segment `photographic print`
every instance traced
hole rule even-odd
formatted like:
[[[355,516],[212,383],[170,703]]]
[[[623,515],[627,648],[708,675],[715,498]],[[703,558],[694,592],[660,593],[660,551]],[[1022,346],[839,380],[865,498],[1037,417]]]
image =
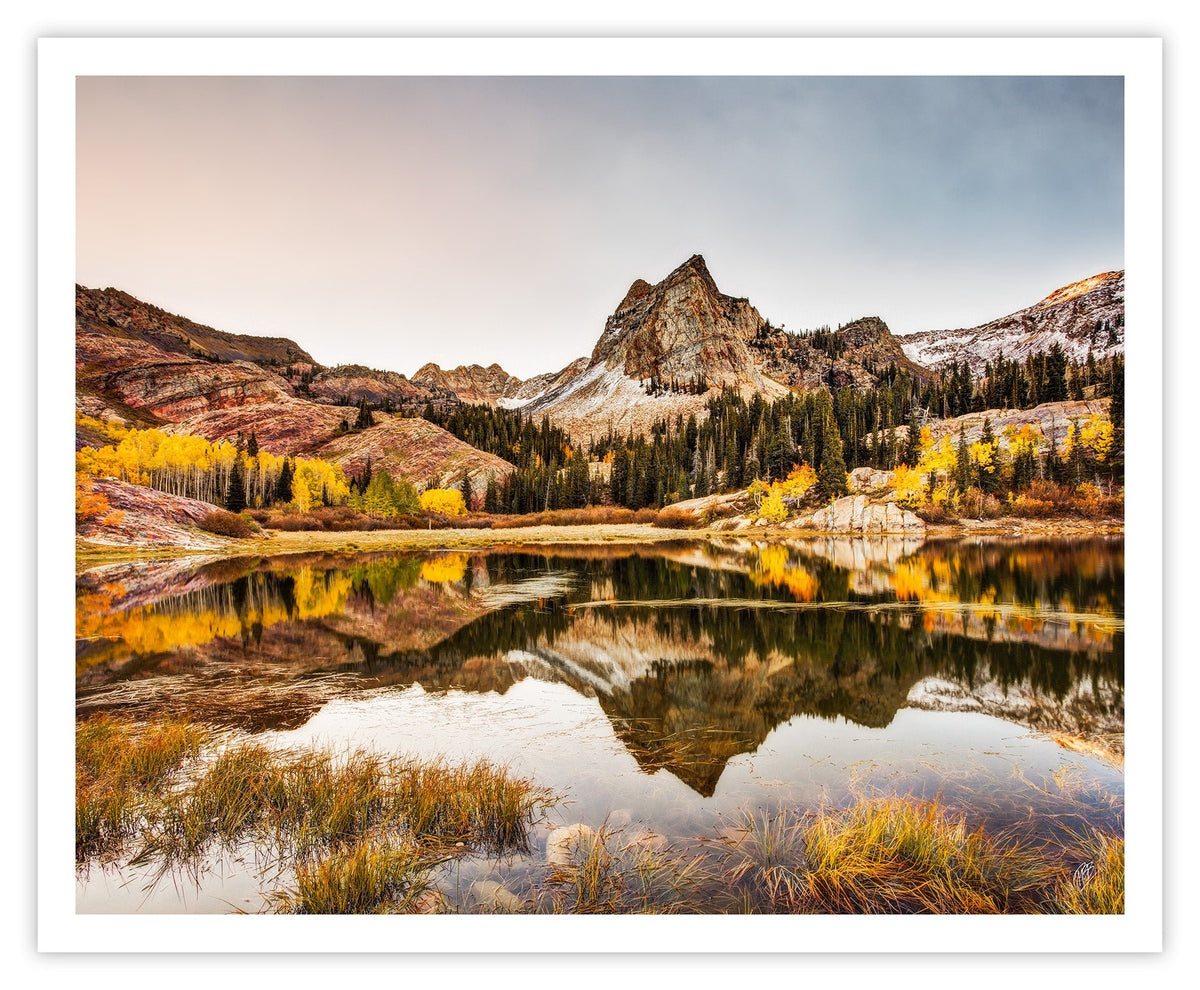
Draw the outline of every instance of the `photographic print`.
[[[1129,84],[1124,70],[981,69],[794,70],[736,60],[729,72],[569,69],[506,57],[477,68],[263,69],[75,69],[62,87],[72,111],[74,369],[71,425],[74,481],[74,536],[61,538],[74,591],[74,677],[49,693],[75,804],[72,913],[78,926],[237,914],[389,916],[400,926],[468,916],[480,927],[564,915],[790,918],[796,931],[835,917],[846,933],[872,916],[1021,915],[1048,926],[1126,915],[1126,517],[1160,495],[1158,476],[1139,472],[1136,353],[1159,346],[1154,278],[1137,279],[1127,234]]]

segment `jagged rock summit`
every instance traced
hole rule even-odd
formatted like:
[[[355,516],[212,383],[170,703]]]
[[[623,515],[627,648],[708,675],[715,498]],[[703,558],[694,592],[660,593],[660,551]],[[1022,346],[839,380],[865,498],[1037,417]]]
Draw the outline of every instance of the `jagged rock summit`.
[[[918,377],[929,374],[908,360],[884,323],[875,317],[864,318],[838,332],[841,347],[831,354],[825,340],[785,331],[770,324],[747,299],[721,293],[702,255],[695,254],[654,285],[641,278],[634,280],[608,321],[583,369],[566,374],[525,407],[532,413],[545,414],[577,436],[597,436],[610,430],[645,430],[657,418],[704,413],[710,391],[729,387],[748,397],[757,392],[770,401],[798,388],[874,384],[876,372],[896,363]]]
[[[637,278],[607,322],[592,354],[591,367],[603,362],[607,370],[621,369],[628,378],[640,380],[655,379],[663,384],[684,383],[700,377],[710,386],[753,387],[768,394],[781,392],[781,385],[763,375],[751,357],[749,345],[768,324],[746,298],[736,298],[721,294],[701,254],[692,256],[655,286]]]
[[[514,397],[522,385],[522,380],[508,373],[497,362],[485,367],[478,364],[465,365],[446,370],[431,362],[422,366],[412,377],[413,382],[429,387],[444,389],[454,393],[461,401],[473,403],[500,404],[502,400]]]

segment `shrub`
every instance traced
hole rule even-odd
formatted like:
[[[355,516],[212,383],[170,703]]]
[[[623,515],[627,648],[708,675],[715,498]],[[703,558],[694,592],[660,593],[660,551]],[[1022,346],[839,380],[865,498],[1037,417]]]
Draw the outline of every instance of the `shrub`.
[[[655,523],[659,527],[676,529],[691,528],[697,525],[698,520],[691,514],[686,511],[667,507],[659,511]]]
[[[979,519],[993,519],[1004,515],[1005,507],[995,496],[985,493],[977,487],[970,487],[962,496],[960,506],[961,516]]]
[[[212,509],[198,524],[200,529],[207,532],[227,537],[239,539],[249,538],[252,534],[251,523],[241,516],[223,509]]]
[[[769,524],[776,524],[784,521],[787,516],[787,509],[781,496],[777,493],[772,491],[762,499],[756,514],[757,519],[765,521]]]
[[[611,524],[626,524],[635,521],[635,513],[628,508],[615,506],[591,506],[585,508],[552,510],[521,515],[504,515],[493,517],[492,528],[520,528],[536,526]]]

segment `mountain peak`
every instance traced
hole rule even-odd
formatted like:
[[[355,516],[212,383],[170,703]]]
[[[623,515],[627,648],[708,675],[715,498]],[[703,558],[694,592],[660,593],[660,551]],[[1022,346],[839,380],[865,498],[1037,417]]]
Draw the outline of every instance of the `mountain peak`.
[[[671,283],[687,278],[698,278],[708,286],[714,292],[718,291],[715,281],[712,276],[702,255],[694,254],[668,275],[664,282]]]

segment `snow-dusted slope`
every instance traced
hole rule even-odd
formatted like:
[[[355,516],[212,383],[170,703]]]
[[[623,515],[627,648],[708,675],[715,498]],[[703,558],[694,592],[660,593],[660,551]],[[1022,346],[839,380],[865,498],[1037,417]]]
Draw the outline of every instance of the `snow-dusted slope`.
[[[905,355],[916,363],[932,368],[952,359],[967,362],[974,374],[982,374],[985,362],[1001,356],[1019,360],[1034,352],[1050,349],[1057,341],[1068,355],[1082,361],[1091,349],[1097,358],[1124,350],[1124,271],[1102,273],[1058,289],[1033,306],[977,327],[916,333],[899,338]]]

